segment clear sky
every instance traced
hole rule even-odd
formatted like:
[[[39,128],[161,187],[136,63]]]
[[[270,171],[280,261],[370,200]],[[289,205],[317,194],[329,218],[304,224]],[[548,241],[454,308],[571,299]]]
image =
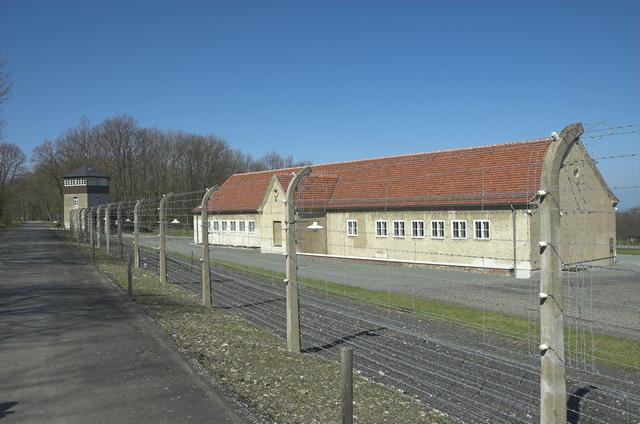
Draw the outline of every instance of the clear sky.
[[[141,125],[177,129],[220,136],[235,147],[257,156],[271,150],[318,163],[542,137],[576,120],[589,125],[606,120],[604,127],[640,123],[640,1],[630,1],[238,1],[54,1],[0,0],[0,50],[4,53],[13,84],[11,96],[2,109],[8,140],[22,146],[27,153],[36,145],[77,124],[82,115],[95,122],[119,113],[130,113]],[[640,157],[600,161],[600,167],[611,186],[637,185],[640,181]],[[603,139],[592,147],[593,156],[640,153],[640,133]],[[640,205],[640,190],[629,189],[616,192],[623,200],[622,207]]]

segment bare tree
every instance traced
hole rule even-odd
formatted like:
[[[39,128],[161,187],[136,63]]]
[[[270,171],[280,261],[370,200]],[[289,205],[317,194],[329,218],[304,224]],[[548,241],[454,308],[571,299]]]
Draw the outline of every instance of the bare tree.
[[[9,80],[9,77],[5,70],[6,63],[0,51],[0,106],[5,102],[8,96],[9,92],[11,88],[11,84]],[[3,132],[5,124],[4,120],[0,117],[0,143],[4,140]]]
[[[16,178],[23,174],[25,170],[26,157],[18,145],[8,143],[0,142],[0,218],[4,213],[5,204],[10,194],[10,190]]]
[[[63,191],[62,176],[80,166],[91,166],[104,172],[111,176],[110,195],[112,201],[118,201],[153,196],[172,191],[189,191],[223,183],[231,174],[284,167],[297,166],[302,162],[295,163],[292,157],[282,157],[274,151],[258,161],[240,150],[231,148],[227,142],[213,135],[201,135],[180,131],[168,131],[155,128],[140,128],[133,117],[126,115],[118,115],[95,125],[83,117],[78,126],[66,130],[54,141],[46,140],[33,151],[33,171],[22,183],[28,192],[46,201],[46,207],[39,208],[42,218],[61,215]],[[44,194],[40,188],[45,186],[49,194]]]
[[[640,206],[626,211],[616,213],[616,229],[618,242],[623,243],[633,243],[635,244],[640,243]]]
[[[295,161],[291,155],[287,156],[282,156],[275,151],[274,151],[268,153],[257,161],[257,167],[263,170],[269,170],[276,169],[297,167],[302,166],[309,164],[309,162],[305,161]]]

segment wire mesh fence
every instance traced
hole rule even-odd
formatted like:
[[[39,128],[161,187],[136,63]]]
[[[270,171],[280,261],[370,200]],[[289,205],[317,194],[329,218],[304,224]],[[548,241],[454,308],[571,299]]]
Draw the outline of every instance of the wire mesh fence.
[[[200,213],[204,190],[167,195],[161,220],[161,196],[113,205],[109,209],[111,254],[125,256],[139,249],[139,266],[159,275],[162,271],[160,245],[164,243],[167,281],[201,297],[203,276],[202,242],[209,243],[211,303],[287,338],[287,287],[285,269],[288,230],[292,230],[296,249],[301,352],[336,359],[339,347],[353,347],[356,372],[420,399],[425,404],[464,422],[531,423],[540,421],[540,362],[541,246],[540,233],[541,172],[547,140],[542,140],[538,149],[511,152],[515,161],[496,164],[481,156],[473,158],[482,164],[438,167],[435,160],[417,178],[407,178],[407,169],[417,173],[414,156],[396,157],[391,168],[373,160],[348,163],[348,170],[327,166],[314,167],[301,179],[293,196],[295,224],[286,220],[286,192],[297,169],[260,173],[247,180],[234,176],[208,200],[208,220],[203,228]],[[587,133],[564,160],[560,178],[561,242],[551,247],[561,259],[567,403],[568,423],[640,423],[640,341],[639,306],[640,256],[617,254],[615,234],[616,192],[626,186],[607,187],[591,157],[609,161],[634,161],[640,156],[628,152],[607,156],[598,153],[598,147],[612,131]],[[92,209],[79,219],[82,240],[98,239],[103,208]],[[449,162],[457,158],[456,152],[443,152]],[[459,181],[471,184],[458,190]],[[506,185],[505,175],[516,179]]]
[[[640,422],[640,416],[640,321],[640,309],[638,285],[640,281],[640,263],[636,256],[617,253],[615,226],[618,200],[617,195],[627,195],[639,188],[614,181],[610,191],[602,191],[601,186],[602,176],[595,164],[632,170],[640,165],[637,152],[621,151],[612,155],[612,144],[618,144],[620,136],[638,130],[626,126],[619,128],[595,129],[587,132],[582,138],[582,143],[568,155],[563,164],[565,171],[560,187],[562,218],[567,224],[558,254],[563,265],[562,280],[564,291],[564,317],[568,402],[568,417],[574,422]],[[589,152],[594,161],[584,159],[581,151]]]

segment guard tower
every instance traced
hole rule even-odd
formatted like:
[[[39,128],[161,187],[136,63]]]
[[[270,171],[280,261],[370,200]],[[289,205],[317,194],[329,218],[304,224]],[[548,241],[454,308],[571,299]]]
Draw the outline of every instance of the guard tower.
[[[109,200],[109,177],[105,174],[89,167],[83,167],[63,176],[64,193],[64,227],[70,229],[70,211],[74,209],[86,208],[96,206],[102,204],[106,204]]]

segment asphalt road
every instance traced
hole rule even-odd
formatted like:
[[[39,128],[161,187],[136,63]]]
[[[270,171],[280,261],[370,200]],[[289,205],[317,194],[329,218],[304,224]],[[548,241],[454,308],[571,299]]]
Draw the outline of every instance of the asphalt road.
[[[537,319],[539,308],[537,296],[539,289],[539,275],[535,272],[531,279],[516,279],[512,277],[480,273],[410,267],[394,265],[376,264],[330,258],[298,256],[299,278],[310,278],[381,291],[404,293],[422,299],[428,299]],[[589,329],[640,340],[640,255],[619,255],[617,264],[612,267],[591,269],[579,272],[563,272],[563,279],[565,290],[565,318],[570,322],[572,317],[578,318],[581,324],[588,323]],[[263,254],[254,249],[227,248],[211,246],[211,254],[213,258],[284,273],[284,256],[276,254]],[[189,237],[167,236],[167,249],[187,256],[200,257],[201,248]],[[153,247],[158,247],[158,236],[142,234],[140,243]]]
[[[493,336],[491,332],[458,325],[452,322],[416,316],[395,310],[334,296],[324,291],[300,286],[300,301],[302,344],[304,352],[322,355],[335,360],[339,346],[348,346],[354,349],[354,367],[362,375],[417,397],[423,403],[467,423],[538,423],[539,398],[539,356],[535,336],[514,341]],[[637,394],[637,383],[640,379],[637,370],[606,367],[585,358],[568,362],[568,415],[570,423],[640,423],[640,398]],[[286,334],[285,307],[285,293],[282,281],[216,267],[212,272],[212,298],[215,306],[226,309],[270,330],[284,338]],[[168,254],[168,281],[200,294],[200,263]],[[157,266],[156,249],[143,248],[142,260],[148,269],[155,270]]]
[[[63,237],[63,233],[38,223],[24,225],[0,232],[0,420],[4,423],[253,423],[239,407],[194,370],[153,322],[104,278]]]

